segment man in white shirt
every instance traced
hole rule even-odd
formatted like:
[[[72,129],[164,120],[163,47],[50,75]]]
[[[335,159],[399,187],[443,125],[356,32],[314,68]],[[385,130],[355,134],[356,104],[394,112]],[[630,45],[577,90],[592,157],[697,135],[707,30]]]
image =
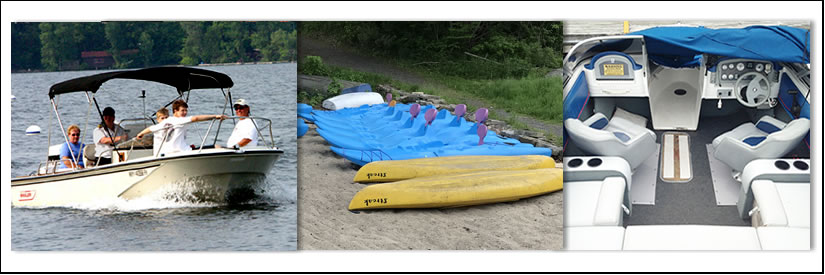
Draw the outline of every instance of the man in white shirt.
[[[227,147],[233,147],[237,145],[238,148],[246,146],[257,146],[258,132],[252,119],[248,117],[250,112],[250,108],[244,99],[238,99],[233,105],[236,115],[237,116],[241,117],[234,129],[231,135],[227,141]]]
[[[137,138],[141,139],[146,132],[156,130],[163,129],[169,127],[165,134],[167,140],[162,145],[158,144],[154,144],[154,146],[161,146],[159,155],[183,151],[188,151],[192,149],[186,140],[186,123],[216,119],[226,119],[226,115],[207,115],[187,116],[188,112],[188,104],[182,100],[177,100],[172,104],[173,112],[173,116],[168,118],[160,123],[150,127],[138,134]]]
[[[112,152],[114,149],[114,145],[119,142],[127,140],[128,137],[123,128],[114,124],[115,116],[115,110],[111,107],[107,107],[102,111],[103,123],[93,131],[93,138],[95,142],[95,155],[98,165],[112,164]]]

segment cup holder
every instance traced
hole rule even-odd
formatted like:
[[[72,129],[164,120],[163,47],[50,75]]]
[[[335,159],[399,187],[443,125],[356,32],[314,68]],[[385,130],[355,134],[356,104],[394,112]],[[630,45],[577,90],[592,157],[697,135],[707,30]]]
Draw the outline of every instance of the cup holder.
[[[576,168],[582,165],[583,164],[583,160],[578,158],[577,158],[570,160],[568,163],[568,167],[572,168]]]
[[[781,170],[787,170],[791,167],[790,166],[786,161],[782,160],[778,160],[774,162],[775,167]]]
[[[793,164],[797,169],[802,170],[804,171],[809,169],[809,165],[806,163],[802,161],[794,161]]]
[[[602,160],[599,158],[595,158],[588,160],[587,165],[590,167],[597,167],[602,164]]]

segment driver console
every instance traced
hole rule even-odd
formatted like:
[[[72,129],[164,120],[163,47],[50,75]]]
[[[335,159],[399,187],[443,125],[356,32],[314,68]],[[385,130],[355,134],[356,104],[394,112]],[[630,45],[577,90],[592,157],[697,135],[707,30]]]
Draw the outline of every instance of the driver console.
[[[776,97],[778,89],[779,77],[779,71],[778,66],[772,62],[744,59],[727,59],[719,62],[714,66],[709,68],[708,80],[709,84],[705,94],[705,99],[735,99],[741,104],[746,107],[763,109],[772,107],[773,103],[769,100]]]

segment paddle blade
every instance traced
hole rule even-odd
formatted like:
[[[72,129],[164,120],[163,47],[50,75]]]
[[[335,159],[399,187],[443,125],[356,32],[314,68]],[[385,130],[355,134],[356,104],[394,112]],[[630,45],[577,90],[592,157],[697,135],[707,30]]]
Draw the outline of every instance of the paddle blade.
[[[428,109],[425,113],[426,125],[430,125],[435,118],[437,113],[436,109],[432,108],[434,109]]]
[[[478,123],[482,123],[485,122],[488,116],[488,110],[485,108],[479,108],[475,113],[475,118]]]
[[[464,117],[462,116],[466,114],[466,109],[467,109],[465,104],[458,104],[455,108],[455,116],[460,117]]]
[[[483,141],[485,136],[486,136],[488,129],[487,131],[487,126],[483,124],[479,124],[478,126],[477,133],[478,137],[479,135],[479,141],[478,145],[482,145],[484,143]]]
[[[412,119],[416,118],[419,113],[420,109],[420,105],[416,103],[410,107],[409,111]]]

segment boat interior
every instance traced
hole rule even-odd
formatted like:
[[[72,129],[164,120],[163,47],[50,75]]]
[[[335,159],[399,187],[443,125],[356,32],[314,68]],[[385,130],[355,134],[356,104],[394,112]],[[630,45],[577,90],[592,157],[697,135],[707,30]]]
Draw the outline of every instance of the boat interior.
[[[691,60],[679,57],[648,54],[643,35],[625,35],[593,39],[579,44],[565,59],[564,118],[565,212],[565,247],[572,250],[585,249],[665,250],[670,249],[809,249],[810,184],[810,107],[808,101],[809,69],[803,64],[736,58],[707,54],[697,55]],[[781,213],[780,222],[772,222],[775,213]],[[693,65],[673,67],[673,63]],[[806,233],[794,236],[804,229]]]

